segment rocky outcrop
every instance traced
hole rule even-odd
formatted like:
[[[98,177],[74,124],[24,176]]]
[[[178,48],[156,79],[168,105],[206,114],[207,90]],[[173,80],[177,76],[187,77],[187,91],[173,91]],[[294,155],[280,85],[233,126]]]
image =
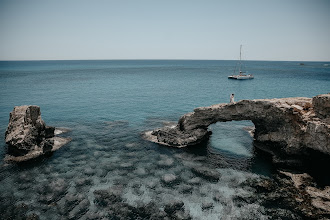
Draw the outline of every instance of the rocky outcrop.
[[[269,99],[249,100],[242,100],[235,103],[225,104],[219,104],[208,107],[195,108],[194,112],[183,115],[179,120],[177,126],[166,127],[145,133],[146,139],[161,144],[177,147],[184,147],[198,144],[209,136],[208,126],[213,123],[237,120],[250,120],[254,123],[255,127],[254,135],[255,143],[264,148],[263,150],[274,152],[279,152],[279,154],[290,155],[304,154],[307,148],[330,155],[330,94],[325,94],[310,98],[304,98],[300,97],[296,98]],[[270,148],[264,146],[271,146]]]
[[[321,187],[316,184],[314,179],[307,173],[283,171],[280,170],[275,174],[273,179],[265,178],[260,180],[250,179],[242,183],[242,186],[252,187],[256,190],[257,194],[251,194],[251,197],[245,198],[238,196],[238,200],[241,201],[250,203],[254,201],[259,201],[266,209],[267,214],[275,218],[273,219],[329,219],[330,215],[330,186],[325,186]],[[283,210],[289,210],[292,212],[283,212]]]
[[[32,159],[43,155],[48,154],[58,149],[65,144],[71,140],[68,138],[58,137],[54,135],[57,133],[62,133],[63,131],[59,130],[45,124],[41,117],[40,108],[39,106],[31,106],[16,106],[10,115],[9,123],[5,135],[5,140],[8,147],[8,153],[5,159],[7,161],[11,161],[20,162]]]

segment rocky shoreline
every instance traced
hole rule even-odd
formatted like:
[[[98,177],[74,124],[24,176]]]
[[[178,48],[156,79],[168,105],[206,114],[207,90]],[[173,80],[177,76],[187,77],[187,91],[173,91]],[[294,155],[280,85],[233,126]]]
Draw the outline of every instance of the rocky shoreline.
[[[19,174],[20,187],[24,190],[33,187],[37,188],[36,200],[42,205],[43,212],[53,206],[62,215],[70,219],[100,219],[104,218],[125,219],[193,219],[192,207],[183,199],[198,190],[197,198],[206,197],[198,206],[200,212],[207,213],[222,207],[217,213],[236,215],[233,207],[245,210],[255,209],[256,216],[268,216],[272,219],[330,219],[330,186],[318,184],[318,180],[306,170],[306,167],[316,167],[324,176],[329,163],[329,122],[330,94],[309,98],[295,98],[264,100],[245,100],[232,104],[221,104],[196,110],[182,117],[177,124],[144,133],[145,138],[153,142],[168,146],[181,147],[193,146],[207,139],[211,133],[206,127],[218,121],[243,120],[250,120],[255,124],[255,128],[243,128],[256,138],[254,142],[255,149],[268,154],[278,169],[273,179],[255,175],[241,180],[239,176],[233,177],[233,172],[216,169],[208,157],[192,155],[184,152],[178,152],[172,157],[164,154],[158,155],[158,150],[153,156],[151,148],[146,155],[145,149],[134,149],[135,143],[125,145],[126,152],[122,151],[123,145],[118,143],[118,151],[97,151],[90,155],[77,146],[77,152],[67,156],[67,163],[64,167],[63,176],[59,177],[57,169],[60,165],[45,168],[45,178],[42,185],[35,184],[33,175]],[[5,160],[12,162],[21,162],[48,155],[70,141],[71,139],[57,136],[67,130],[46,126],[41,117],[39,106],[18,106],[10,113],[10,119],[6,134],[8,153]],[[0,200],[7,209],[3,216],[24,216],[38,220],[38,213],[30,212],[37,208],[27,203],[18,203],[13,206],[5,196],[0,196]],[[141,198],[149,193],[161,194],[170,194],[174,190],[173,200],[163,200],[158,204],[152,200],[146,203],[131,201],[127,198]],[[227,181],[231,189],[239,189],[232,199],[226,198],[220,184]],[[98,157],[107,153],[105,166],[99,167]],[[95,178],[100,182],[102,187],[92,188]],[[110,177],[116,176],[109,187],[106,183]],[[93,165],[87,163],[89,157],[96,161]],[[86,195],[80,194],[83,188],[88,192]],[[111,129],[124,123],[122,122],[117,125],[110,124]],[[114,152],[122,152],[122,157],[118,157]],[[76,167],[80,172],[69,172]],[[72,183],[66,181],[69,175]],[[247,218],[252,220],[253,212]],[[153,177],[146,181],[148,174]]]
[[[261,201],[269,210],[269,216],[275,215],[285,219],[330,219],[330,186],[319,184],[317,177],[329,178],[323,169],[330,166],[330,94],[324,94],[309,98],[288,98],[276,99],[242,100],[235,103],[214,105],[209,107],[196,108],[194,112],[183,115],[176,126],[168,126],[144,133],[144,139],[163,145],[180,148],[194,146],[208,138],[211,133],[207,127],[213,123],[237,120],[251,120],[255,126],[254,130],[249,127],[248,131],[254,138],[254,147],[258,150],[269,155],[277,170],[274,179],[266,179],[255,182],[248,181],[244,183],[258,192],[255,198],[237,198],[242,201],[242,205],[257,200]],[[272,213],[272,206],[279,206],[288,207],[294,211],[291,213]],[[315,178],[311,177],[316,173]]]
[[[315,181],[309,174],[305,173],[289,171],[278,171],[273,177],[272,179],[266,178],[259,180],[248,180],[241,185],[256,191],[255,195],[246,197],[242,196],[239,196],[235,199],[243,204],[242,205],[255,202],[256,200],[266,208],[266,214],[277,219],[330,219],[330,186],[320,187],[317,185]]]
[[[5,140],[8,148],[8,152],[4,160],[7,162],[22,162],[37,158],[43,156],[49,155],[60,148],[64,145],[71,141],[71,139],[57,136],[68,131],[68,129],[51,127],[52,126],[46,126],[45,122],[41,119],[40,107],[38,106],[28,105],[30,106],[16,106],[10,115],[9,123],[5,135]]]
[[[300,97],[296,98],[269,99],[251,100],[242,100],[236,103],[224,104],[219,104],[208,107],[195,108],[194,112],[183,115],[179,120],[176,126],[168,126],[150,131],[144,132],[144,138],[150,141],[160,144],[179,148],[196,145],[208,138],[211,133],[208,129],[208,126],[214,123],[236,120],[250,120],[254,123],[255,127],[254,131],[249,133],[253,134],[255,147],[270,154],[275,164],[282,164],[291,167],[299,167],[305,159],[309,159],[311,154],[330,155],[330,94],[324,94],[310,98],[304,98]]]

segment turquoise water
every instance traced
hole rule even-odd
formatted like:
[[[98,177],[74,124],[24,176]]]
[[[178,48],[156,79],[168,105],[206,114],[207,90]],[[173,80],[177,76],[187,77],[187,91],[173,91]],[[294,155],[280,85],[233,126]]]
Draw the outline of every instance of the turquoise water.
[[[271,165],[253,151],[252,139],[243,128],[252,125],[250,121],[219,123],[211,126],[213,133],[209,141],[198,149],[174,149],[161,146],[145,141],[141,137],[143,131],[159,127],[169,122],[176,122],[183,113],[191,112],[194,108],[229,101],[229,95],[235,92],[235,101],[243,99],[294,97],[309,97],[330,92],[330,67],[321,62],[305,62],[304,66],[296,62],[283,62],[249,61],[245,62],[246,69],[256,77],[252,80],[242,81],[228,80],[227,76],[234,72],[236,61],[198,61],[140,60],[122,61],[0,61],[0,135],[1,145],[0,156],[4,159],[5,151],[4,134],[8,123],[9,113],[16,105],[37,105],[41,107],[42,117],[47,125],[70,128],[71,132],[67,133],[73,140],[49,158],[26,165],[5,165],[1,158],[0,196],[8,202],[3,203],[1,209],[12,210],[9,208],[24,203],[28,206],[26,213],[36,213],[43,219],[57,219],[61,216],[68,216],[71,210],[62,211],[70,195],[78,196],[89,203],[75,217],[88,220],[88,216],[96,213],[100,215],[101,208],[94,204],[94,190],[105,189],[119,184],[123,186],[122,198],[131,206],[156,201],[161,208],[169,201],[176,199],[184,202],[186,210],[194,219],[212,219],[222,216],[236,217],[247,216],[265,217],[264,208],[259,204],[249,204],[241,208],[234,200],[236,195],[253,193],[239,184],[248,178],[258,178],[262,175],[270,176]],[[204,166],[218,171],[223,177],[216,183],[201,179],[199,185],[193,185],[188,181],[195,177],[191,169],[195,166]],[[181,180],[175,186],[164,186],[161,180],[164,175],[169,173],[174,174]],[[66,183],[62,193],[57,193],[49,187],[57,183],[62,181]],[[202,203],[214,203],[213,209],[206,211],[201,210]],[[220,203],[213,199],[215,193],[221,193],[223,199]],[[188,194],[182,193],[182,187],[188,185],[193,187]],[[164,167],[159,161],[168,161]],[[39,199],[47,195],[50,199]]]

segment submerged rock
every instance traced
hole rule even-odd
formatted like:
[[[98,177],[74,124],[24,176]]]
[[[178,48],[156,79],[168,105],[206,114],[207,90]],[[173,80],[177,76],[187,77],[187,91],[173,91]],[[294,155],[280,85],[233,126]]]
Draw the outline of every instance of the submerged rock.
[[[184,210],[184,203],[181,201],[174,201],[164,205],[166,206],[164,208],[162,204],[151,202],[146,204],[142,203],[142,202],[135,206],[128,204],[125,199],[122,198],[122,189],[118,188],[119,187],[105,190],[98,190],[94,191],[94,195],[95,199],[94,202],[97,207],[97,213],[88,213],[87,219],[95,219],[94,216],[98,219],[158,219],[170,219],[185,220],[191,219],[190,215]],[[102,215],[106,218],[101,218]]]
[[[195,178],[190,179],[186,182],[188,182],[188,184],[195,185],[200,185],[202,181],[201,182],[201,178],[197,177],[193,177]]]
[[[157,162],[157,165],[160,167],[171,167],[174,163],[174,159],[172,158],[163,157],[162,159]]]
[[[30,213],[32,214],[27,215],[26,220],[39,220],[40,219],[38,215],[34,213]]]
[[[212,202],[205,202],[203,203],[202,203],[201,207],[203,211],[213,209],[214,206]]]
[[[68,213],[68,219],[78,219],[84,214],[88,211],[90,204],[90,202],[86,199],[83,200],[74,208]]]
[[[181,184],[178,189],[179,189],[180,193],[185,194],[191,194],[194,189],[194,187],[190,185],[186,184]]]
[[[194,167],[191,169],[194,174],[203,178],[210,181],[215,181],[215,182],[219,180],[220,178],[220,173],[217,171],[209,168],[203,167]]]
[[[135,168],[133,163],[131,162],[124,162],[119,165],[120,169],[129,170],[134,170]]]
[[[164,174],[161,179],[164,184],[167,185],[172,185],[178,182],[179,180],[177,176],[173,174]]]
[[[98,190],[94,191],[94,196],[95,198],[94,203],[98,205],[98,206],[102,206],[105,207],[115,203],[118,203],[122,201],[121,195],[122,194],[116,191],[112,191],[111,189],[108,190]]]
[[[29,106],[16,106],[10,115],[9,123],[5,135],[5,140],[8,147],[8,153],[5,159],[7,161],[20,162],[29,160],[44,155],[49,154],[54,151],[58,149],[71,140],[68,138],[59,137],[55,136],[55,133],[63,133],[55,129],[55,127],[47,126],[41,117],[40,107],[31,105]]]
[[[165,205],[164,210],[167,214],[171,215],[175,212],[184,210],[184,203],[181,201],[173,201]]]
[[[89,178],[76,178],[75,182],[76,186],[80,187],[81,186],[87,186],[92,184],[92,180]]]

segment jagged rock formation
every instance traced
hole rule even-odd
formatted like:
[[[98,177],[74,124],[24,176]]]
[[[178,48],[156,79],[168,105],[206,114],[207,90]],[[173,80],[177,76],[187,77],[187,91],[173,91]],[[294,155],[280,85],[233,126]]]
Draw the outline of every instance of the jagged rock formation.
[[[39,106],[16,106],[10,115],[9,123],[5,135],[5,140],[8,147],[8,153],[5,159],[7,161],[12,161],[19,162],[29,160],[49,153],[54,151],[58,149],[65,144],[70,141],[70,139],[61,137],[55,137],[55,133],[61,133],[61,131],[55,131],[55,127],[47,126],[45,124],[41,117],[40,108]]]
[[[328,186],[323,187],[317,186],[314,179],[309,174],[301,172],[291,172],[279,170],[276,174],[274,174],[272,179],[263,176],[261,179],[249,179],[241,184],[244,187],[248,188],[252,187],[257,193],[246,196],[237,195],[235,201],[240,202],[242,206],[258,201],[262,205],[265,207],[266,213],[274,219],[308,219],[312,220],[321,219],[329,219],[330,215],[330,187]]]
[[[300,97],[296,98],[269,99],[249,100],[242,100],[235,103],[225,104],[219,104],[208,107],[195,108],[194,112],[183,115],[179,120],[177,126],[166,127],[149,132],[145,134],[146,139],[161,144],[177,147],[184,147],[197,144],[209,136],[208,126],[214,123],[235,120],[250,120],[254,123],[255,127],[254,135],[255,143],[261,143],[261,146],[272,146],[268,148],[263,149],[271,152],[280,152],[280,154],[291,155],[304,154],[306,149],[312,149],[330,155],[330,94],[325,94],[310,98],[304,98]]]

